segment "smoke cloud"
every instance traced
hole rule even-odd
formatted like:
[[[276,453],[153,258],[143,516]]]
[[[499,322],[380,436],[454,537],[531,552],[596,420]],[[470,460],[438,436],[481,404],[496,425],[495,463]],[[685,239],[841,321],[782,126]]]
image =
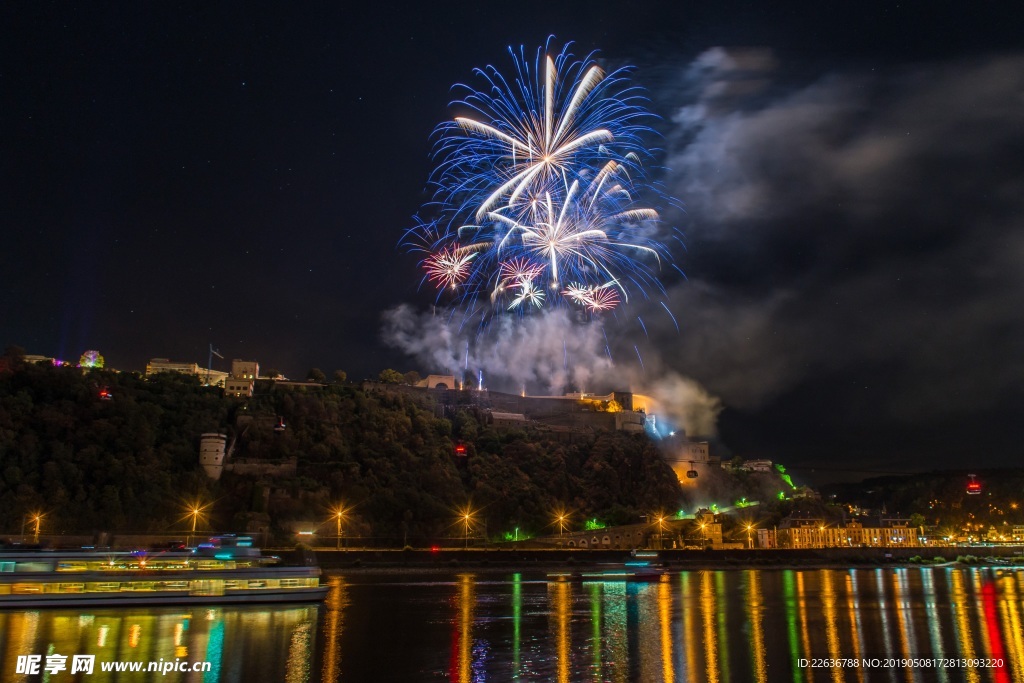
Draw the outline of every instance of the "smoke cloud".
[[[665,186],[686,204],[686,213],[668,217],[684,229],[688,252],[683,266],[690,279],[667,285],[682,330],[657,315],[656,301],[641,310],[653,345],[663,349],[670,366],[692,376],[731,406],[754,410],[812,381],[841,376],[828,400],[833,410],[865,412],[908,420],[988,410],[1024,390],[1024,318],[1020,314],[1024,281],[1024,55],[1014,54],[943,63],[882,67],[863,72],[834,72],[801,81],[768,51],[712,49],[679,71],[683,100],[672,110]]]
[[[474,324],[460,328],[463,321],[456,311],[447,310],[433,314],[417,311],[407,304],[384,313],[383,337],[386,343],[402,350],[427,365],[429,371],[451,373],[461,376],[468,372],[470,382],[478,370],[483,370],[487,387],[513,392],[545,392],[551,395],[560,395],[569,389],[596,393],[628,389],[657,399],[662,415],[691,434],[713,435],[721,404],[695,381],[667,368],[657,354],[645,358],[646,374],[633,364],[617,364],[613,362],[605,331],[601,324],[576,320],[571,310],[560,308],[538,311],[526,316],[499,316],[481,330]]]

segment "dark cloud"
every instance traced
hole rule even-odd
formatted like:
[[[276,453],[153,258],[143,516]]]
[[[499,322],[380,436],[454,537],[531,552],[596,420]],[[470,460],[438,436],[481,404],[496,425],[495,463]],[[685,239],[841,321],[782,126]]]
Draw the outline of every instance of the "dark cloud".
[[[731,406],[754,409],[808,381],[833,374],[884,385],[876,409],[904,420],[983,411],[1024,390],[1024,268],[1024,55],[1013,54],[960,62],[830,74],[798,87],[782,86],[787,73],[770,52],[714,49],[703,54],[684,72],[689,101],[675,111],[670,140],[668,190],[686,204],[684,224],[688,244],[687,281],[673,285],[669,294],[683,329],[678,335],[671,322],[650,314],[647,323],[654,344],[673,351],[664,356],[672,366],[699,380]]]

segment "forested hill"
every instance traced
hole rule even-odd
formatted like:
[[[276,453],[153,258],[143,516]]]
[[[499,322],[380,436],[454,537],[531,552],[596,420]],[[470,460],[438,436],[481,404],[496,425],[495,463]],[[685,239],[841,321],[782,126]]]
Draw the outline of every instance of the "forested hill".
[[[332,510],[344,504],[347,533],[393,544],[462,535],[463,527],[453,527],[458,510],[470,506],[475,511],[473,535],[494,537],[518,527],[521,535],[550,532],[555,510],[571,511],[576,526],[593,517],[609,523],[635,521],[648,512],[676,510],[680,492],[674,475],[645,436],[614,433],[575,435],[571,443],[544,432],[496,432],[467,412],[444,420],[407,397],[368,393],[349,385],[333,384],[315,390],[265,386],[262,394],[248,400],[229,399],[190,376],[165,373],[148,379],[128,373],[22,364],[0,375],[0,535],[18,533],[27,514],[44,512],[44,533],[141,532],[186,532],[190,524],[184,513],[188,503],[209,503],[200,526],[231,532],[264,525],[281,538],[295,521],[323,524],[333,534]],[[200,433],[223,431],[235,443],[234,460],[254,463],[298,462],[295,475],[225,473],[219,482],[208,479],[197,460]],[[455,446],[464,444],[467,458],[455,457]],[[279,416],[288,427],[281,433],[273,429]]]

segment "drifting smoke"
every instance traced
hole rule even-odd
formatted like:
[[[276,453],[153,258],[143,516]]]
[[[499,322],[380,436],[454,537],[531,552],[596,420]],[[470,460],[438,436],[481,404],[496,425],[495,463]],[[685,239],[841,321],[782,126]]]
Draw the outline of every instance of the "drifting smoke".
[[[477,334],[476,327],[459,330],[461,318],[446,310],[443,315],[418,312],[408,305],[402,305],[384,313],[383,337],[385,342],[411,355],[434,371],[444,371],[460,376],[467,370],[474,375],[478,369],[484,372],[488,386],[512,392],[540,390],[558,396],[568,389],[591,392],[628,389],[651,395],[658,403],[660,417],[680,426],[692,435],[713,435],[721,403],[695,381],[667,368],[658,356],[645,358],[647,372],[659,378],[653,381],[634,365],[616,365],[611,359],[602,327],[596,324],[583,324],[574,320],[571,311],[563,309],[541,311],[529,316],[500,316]]]
[[[658,403],[658,409],[660,413],[672,419],[682,426],[688,436],[715,436],[717,418],[723,407],[720,400],[708,393],[706,389],[694,380],[667,369],[660,378],[644,388]]]
[[[417,312],[406,304],[384,313],[384,341],[429,365],[433,371],[445,371],[459,376],[467,369],[472,372],[483,370],[491,386],[495,386],[497,377],[506,380],[510,391],[518,391],[525,387],[542,387],[550,393],[560,393],[568,386],[584,388],[608,375],[613,363],[604,353],[604,343],[599,328],[575,324],[563,310],[549,310],[528,317],[508,316],[498,317],[485,329],[474,337],[468,328],[460,330],[461,318],[447,310],[434,315]]]
[[[713,48],[698,56],[673,82],[665,188],[686,203],[686,215],[665,216],[685,230],[688,252],[696,258],[682,263],[689,280],[665,284],[680,324],[656,318],[656,303],[641,311],[653,345],[673,349],[670,362],[698,380],[732,406],[752,411],[824,378],[834,381],[829,412],[862,411],[914,421],[993,409],[1024,390],[1024,337],[1021,215],[1024,210],[1024,54],[827,73],[807,83],[769,51]]]

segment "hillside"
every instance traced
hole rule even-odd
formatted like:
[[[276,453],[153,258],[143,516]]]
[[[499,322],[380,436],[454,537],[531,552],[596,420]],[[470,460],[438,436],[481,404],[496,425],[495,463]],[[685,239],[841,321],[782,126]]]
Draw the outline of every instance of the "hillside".
[[[222,398],[220,390],[200,386],[197,378],[169,373],[148,378],[126,373],[24,364],[0,376],[0,531],[18,534],[27,514],[44,512],[44,533],[144,532],[169,533],[188,531],[187,503],[209,503],[199,527],[238,531],[262,529],[286,539],[296,521],[321,525],[321,534],[334,535],[331,510],[342,504],[348,509],[345,534],[381,544],[426,543],[465,532],[454,525],[457,511],[469,505],[476,511],[471,535],[493,537],[519,527],[521,535],[550,532],[555,510],[571,510],[577,524],[594,517],[607,522],[634,521],[647,512],[676,509],[680,496],[675,477],[646,437],[618,433],[576,434],[570,444],[547,432],[493,431],[468,411],[443,420],[407,397],[368,394],[352,386],[335,384],[316,390],[265,387],[262,394],[246,401]],[[221,430],[235,443],[234,458],[257,463],[298,462],[294,476],[225,473],[219,482],[208,479],[197,461],[200,433]],[[288,425],[283,434],[272,429],[278,416]],[[467,458],[455,457],[456,443],[464,444]],[[104,401],[99,394],[106,387],[113,398]]]

